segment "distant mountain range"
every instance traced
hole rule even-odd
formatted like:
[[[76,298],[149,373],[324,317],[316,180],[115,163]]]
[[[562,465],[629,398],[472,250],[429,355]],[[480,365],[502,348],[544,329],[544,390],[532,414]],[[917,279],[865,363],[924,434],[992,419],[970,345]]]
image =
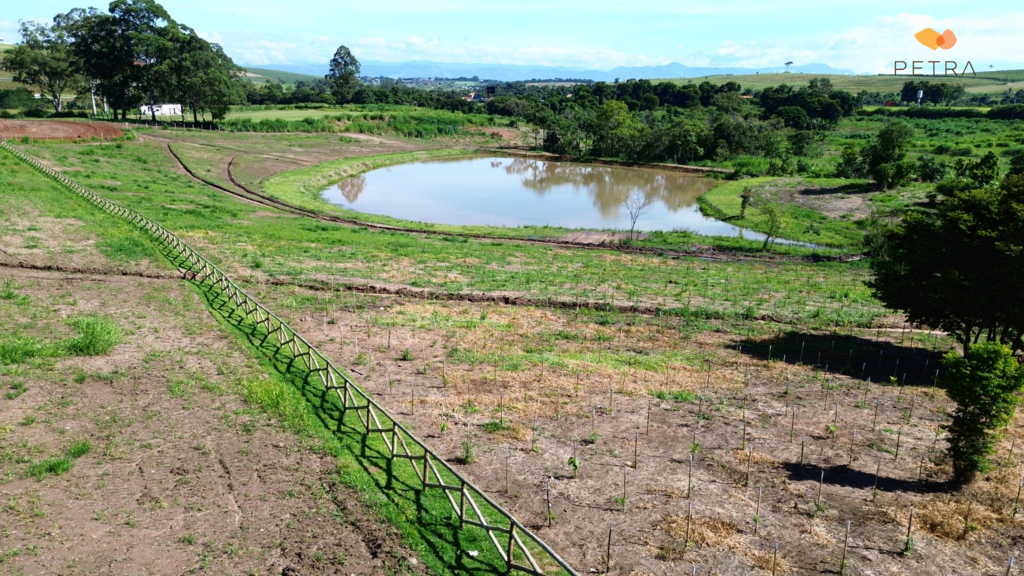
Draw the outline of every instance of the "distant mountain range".
[[[785,66],[765,68],[715,67],[691,67],[676,63],[654,66],[630,67],[618,67],[605,71],[566,67],[530,65],[480,64],[448,63],[425,61],[394,62],[364,61],[361,65],[361,75],[372,77],[413,78],[449,78],[477,76],[482,79],[508,81],[561,78],[584,79],[599,81],[663,78],[693,78],[716,75],[768,73],[785,72]],[[288,65],[262,65],[258,67],[319,76],[327,73],[327,63],[300,63]],[[825,64],[808,64],[800,66],[791,66],[790,71],[797,73],[822,74],[854,74],[848,70],[835,69]]]

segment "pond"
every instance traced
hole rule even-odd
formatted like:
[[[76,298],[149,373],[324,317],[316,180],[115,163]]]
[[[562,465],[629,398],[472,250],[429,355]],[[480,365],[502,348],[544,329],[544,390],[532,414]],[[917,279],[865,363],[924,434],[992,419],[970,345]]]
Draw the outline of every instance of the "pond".
[[[687,230],[705,235],[736,236],[759,240],[765,236],[701,215],[695,199],[716,184],[714,180],[690,174],[649,169],[506,157],[458,157],[423,161],[374,170],[343,181],[323,192],[323,198],[335,205],[361,212],[421,222],[456,225],[520,226],[524,225],[572,228],[630,230],[631,219],[627,203],[648,204],[637,217],[636,229],[640,231]]]

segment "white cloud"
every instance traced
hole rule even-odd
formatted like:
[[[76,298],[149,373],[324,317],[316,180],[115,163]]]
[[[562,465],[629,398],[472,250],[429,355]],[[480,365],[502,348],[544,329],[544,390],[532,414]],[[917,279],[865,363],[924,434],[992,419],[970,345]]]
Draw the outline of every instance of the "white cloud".
[[[961,67],[969,60],[978,69],[993,64],[1002,67],[1024,65],[1024,54],[1021,50],[1020,30],[1024,30],[1024,14],[1009,14],[999,18],[943,20],[924,15],[902,14],[877,19],[874,25],[853,27],[836,34],[818,34],[804,38],[767,43],[746,42],[742,43],[724,42],[715,51],[708,53],[699,52],[688,55],[688,63],[714,66],[775,67],[786,61],[793,61],[798,64],[825,63],[837,68],[872,74],[889,73],[895,60],[957,61]],[[959,39],[954,49],[933,51],[919,44],[912,34],[929,27],[941,32],[948,28],[953,30]]]
[[[20,42],[21,38],[18,32],[19,28],[19,24],[15,22],[0,21],[0,38],[2,38],[4,43],[11,44]]]
[[[654,56],[596,47],[545,45],[514,47],[475,44],[463,38],[453,39],[417,36],[390,38],[378,36],[359,37],[346,43],[360,59],[392,62],[426,60],[445,62],[548,65],[607,70],[617,66],[644,66],[678,62],[691,66],[749,67],[777,67],[790,60],[798,64],[824,63],[836,68],[871,74],[889,73],[894,60],[955,60],[962,66],[969,59],[979,71],[993,64],[999,67],[1024,67],[1024,52],[1019,32],[1024,29],[1024,12],[997,17],[945,20],[921,14],[902,14],[877,18],[871,25],[855,26],[836,32],[811,32],[801,37],[780,38],[767,42],[745,41],[741,38],[726,40],[713,49],[688,52],[679,44],[674,54]],[[269,35],[244,33],[203,34],[221,43],[236,61],[251,64],[328,61],[339,42],[323,36]],[[912,34],[926,27],[942,31],[949,27],[956,33],[959,43],[951,50],[933,51],[917,43]]]
[[[598,69],[608,69],[618,66],[640,66],[669,63],[671,58],[652,58],[642,55],[604,49],[581,48],[569,48],[554,46],[533,46],[509,48],[488,45],[466,44],[464,40],[455,42],[434,38],[411,36],[404,39],[388,39],[381,37],[361,37],[347,43],[357,57],[363,60],[398,62],[413,61],[466,62],[492,64],[523,64],[580,67]],[[315,38],[316,42],[293,37],[275,40],[246,34],[233,36],[221,42],[236,61],[251,64],[328,61],[336,46],[325,38]]]

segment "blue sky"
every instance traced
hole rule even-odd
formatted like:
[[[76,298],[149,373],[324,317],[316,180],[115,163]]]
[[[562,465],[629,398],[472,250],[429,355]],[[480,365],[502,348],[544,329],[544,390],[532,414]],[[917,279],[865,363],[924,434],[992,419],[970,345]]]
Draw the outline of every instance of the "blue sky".
[[[436,61],[558,65],[599,69],[675,62],[695,66],[777,66],[789,59],[799,64],[823,63],[861,73],[889,72],[892,60],[970,60],[976,68],[1024,68],[1024,3],[1017,1],[973,2],[934,0],[926,4],[885,1],[764,1],[716,0],[709,2],[651,1],[618,2],[594,0],[497,2],[441,0],[389,0],[385,2],[306,0],[201,0],[167,0],[162,3],[176,20],[192,26],[207,38],[221,43],[236,62],[253,65],[326,62],[339,44],[347,44],[360,59],[386,61],[432,60]],[[18,20],[49,20],[54,14],[88,4],[74,0],[36,0],[10,3],[0,11],[0,33],[6,42],[16,41]],[[916,43],[912,34],[925,27],[954,30],[959,40],[953,50],[934,52]]]

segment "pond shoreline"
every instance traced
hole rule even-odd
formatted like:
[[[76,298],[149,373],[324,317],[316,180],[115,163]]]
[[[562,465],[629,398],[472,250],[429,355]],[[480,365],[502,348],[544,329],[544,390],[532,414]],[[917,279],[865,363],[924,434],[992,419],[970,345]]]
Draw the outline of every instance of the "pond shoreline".
[[[504,234],[501,227],[490,227],[486,232],[434,229],[432,225],[409,226],[376,221],[359,217],[364,214],[333,205],[319,197],[311,198],[317,206],[301,206],[271,193],[255,191],[236,182],[253,200],[280,210],[284,205],[293,213],[322,221],[377,230],[446,237],[549,245],[557,247],[594,250],[605,250],[636,254],[654,254],[675,257],[685,256],[713,259],[821,262],[854,260],[857,255],[835,254],[827,247],[812,249],[802,249],[803,253],[763,252],[759,250],[760,242],[750,242],[750,246],[730,246],[725,243],[729,238],[710,236],[696,236],[693,241],[674,242],[670,245],[641,245],[620,243],[590,244],[559,239],[563,235],[532,236]],[[446,149],[445,157],[468,156],[484,153],[498,153],[511,157],[536,155],[527,151],[507,149],[466,148],[462,149]],[[355,165],[342,179],[349,178],[374,169],[405,162],[371,162],[372,157],[350,158],[344,161]],[[320,167],[322,171],[338,172],[329,165],[337,161],[328,161],[315,166],[299,169],[291,172],[309,171]],[[301,196],[306,185],[297,181],[285,186]],[[686,168],[702,173],[706,168],[669,165],[680,171]],[[319,176],[312,174],[300,180],[319,180]],[[616,162],[601,160],[611,165]],[[659,169],[660,165],[649,165]],[[564,230],[570,232],[580,230]]]

